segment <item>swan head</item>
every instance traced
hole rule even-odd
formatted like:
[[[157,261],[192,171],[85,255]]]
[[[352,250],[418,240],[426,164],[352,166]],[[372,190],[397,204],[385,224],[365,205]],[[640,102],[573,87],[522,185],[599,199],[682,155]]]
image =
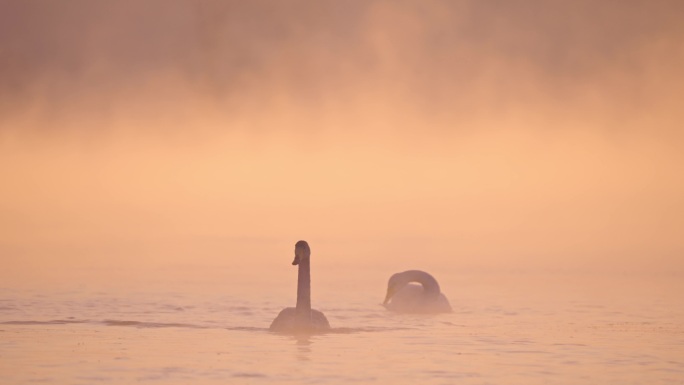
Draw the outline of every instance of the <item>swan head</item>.
[[[305,241],[301,240],[296,243],[295,248],[295,256],[292,265],[297,265],[301,262],[310,258],[310,249],[308,243]]]
[[[405,274],[401,273],[396,273],[391,276],[388,282],[387,291],[386,296],[384,300],[383,305],[387,305],[389,301],[394,295],[398,291],[408,284],[410,281]]]

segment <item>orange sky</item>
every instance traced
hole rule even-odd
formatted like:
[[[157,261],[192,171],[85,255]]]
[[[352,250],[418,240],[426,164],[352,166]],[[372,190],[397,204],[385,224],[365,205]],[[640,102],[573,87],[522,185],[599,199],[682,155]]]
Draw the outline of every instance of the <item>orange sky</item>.
[[[251,258],[277,258],[298,239],[308,239],[333,259],[388,263],[393,258],[420,255],[425,264],[452,266],[608,269],[671,271],[684,269],[684,166],[681,101],[684,90],[684,33],[681,2],[624,2],[618,7],[588,1],[503,4],[469,1],[288,2],[155,1],[99,4],[81,0],[40,5],[11,0],[0,3],[0,36],[3,78],[0,84],[0,256],[10,275],[40,265],[94,266],[185,263],[214,264],[241,262]]]

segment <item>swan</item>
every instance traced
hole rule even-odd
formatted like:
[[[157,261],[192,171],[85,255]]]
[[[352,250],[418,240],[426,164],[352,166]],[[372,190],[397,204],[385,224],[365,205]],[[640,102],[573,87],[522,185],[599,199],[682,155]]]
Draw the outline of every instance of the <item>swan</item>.
[[[283,309],[273,321],[269,329],[270,331],[281,332],[313,332],[329,330],[331,326],[323,313],[317,310],[311,308],[310,275],[310,247],[306,241],[300,240],[295,244],[295,258],[291,265],[298,265],[298,275],[297,298],[296,307],[290,307]]]
[[[393,274],[388,281],[387,291],[385,299],[382,305],[388,310],[405,313],[443,313],[452,311],[451,305],[445,295],[441,293],[439,284],[433,276],[423,271],[415,270],[409,270],[402,272]],[[420,285],[413,284],[413,282],[419,283]]]

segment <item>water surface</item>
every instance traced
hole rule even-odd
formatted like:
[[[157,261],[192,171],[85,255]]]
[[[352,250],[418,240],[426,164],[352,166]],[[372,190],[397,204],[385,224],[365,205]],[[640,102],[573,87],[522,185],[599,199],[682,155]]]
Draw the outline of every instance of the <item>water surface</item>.
[[[268,325],[283,307],[294,305],[294,278],[253,283],[210,278],[221,275],[207,271],[208,279],[183,281],[158,279],[156,285],[108,285],[104,282],[47,287],[5,287],[0,290],[0,384],[107,384],[152,383],[178,384],[259,383],[297,384],[314,383],[340,384],[359,383],[426,384],[569,384],[605,383],[634,384],[684,384],[684,301],[677,295],[678,281],[675,276],[650,280],[632,277],[614,277],[610,280],[562,275],[435,273],[454,308],[454,313],[437,315],[406,315],[389,313],[380,306],[386,278],[381,272],[345,279],[332,275],[315,278],[313,305],[326,314],[333,328],[332,333],[299,337],[269,333]]]

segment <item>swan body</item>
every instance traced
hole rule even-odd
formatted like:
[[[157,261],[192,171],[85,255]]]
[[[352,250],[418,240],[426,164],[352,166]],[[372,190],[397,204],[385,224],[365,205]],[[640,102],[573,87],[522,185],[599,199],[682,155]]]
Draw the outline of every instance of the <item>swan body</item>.
[[[326,331],[330,329],[330,325],[327,319],[323,313],[317,310],[311,308],[310,279],[310,249],[307,241],[299,241],[295,246],[295,257],[292,265],[298,265],[298,276],[297,299],[296,307],[289,307],[282,310],[274,320],[270,326],[269,330],[276,332],[293,333],[305,333]]]
[[[312,331],[322,331],[329,330],[330,328],[329,322],[323,313],[315,309],[311,309],[310,314],[310,319],[307,326],[305,326],[307,323],[302,324],[298,323],[297,310],[295,307],[289,307],[282,310],[274,320],[270,327],[271,331],[283,332]]]
[[[443,313],[452,311],[451,305],[445,295],[441,292],[440,287],[436,279],[429,274],[425,272],[417,270],[409,270],[392,275],[389,280],[385,299],[383,305],[389,310],[404,313]]]

